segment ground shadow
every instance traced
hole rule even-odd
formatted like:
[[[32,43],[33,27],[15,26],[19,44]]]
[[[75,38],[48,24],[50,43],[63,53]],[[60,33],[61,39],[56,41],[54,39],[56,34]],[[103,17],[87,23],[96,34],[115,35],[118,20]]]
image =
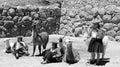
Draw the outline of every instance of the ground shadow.
[[[100,66],[104,66],[105,65],[109,62],[110,62],[110,58],[103,58],[105,59],[100,59],[99,64]],[[98,59],[95,59],[95,64],[97,60]],[[90,59],[89,58],[89,60],[90,60]],[[88,61],[88,63],[89,63],[89,62]]]
[[[100,59],[99,65],[104,65],[108,63],[109,61],[110,63],[110,58],[103,58],[105,59]]]

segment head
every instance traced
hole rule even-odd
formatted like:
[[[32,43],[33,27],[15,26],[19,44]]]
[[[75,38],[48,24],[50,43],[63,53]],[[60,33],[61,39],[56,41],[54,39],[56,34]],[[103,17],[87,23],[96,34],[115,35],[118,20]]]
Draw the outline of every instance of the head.
[[[61,36],[59,39],[59,42],[63,42],[63,38]]]
[[[59,43],[56,42],[52,42],[52,47],[53,49],[57,48],[57,44]]]
[[[21,36],[20,35],[17,39],[18,43],[19,42],[23,41],[23,37]]]

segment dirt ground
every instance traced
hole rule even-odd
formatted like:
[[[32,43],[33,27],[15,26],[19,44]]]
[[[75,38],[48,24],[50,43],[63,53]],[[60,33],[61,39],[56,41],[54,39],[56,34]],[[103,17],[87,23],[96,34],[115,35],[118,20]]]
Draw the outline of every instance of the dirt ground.
[[[71,65],[68,65],[68,64],[64,62],[58,63],[45,64],[41,64],[42,60],[42,57],[35,57],[27,56],[19,57],[21,58],[17,60],[12,54],[7,54],[3,52],[4,46],[5,45],[4,40],[6,38],[1,38],[0,41],[0,67],[98,67],[95,65],[91,65],[87,63],[88,60],[90,56],[88,52],[87,51],[87,46],[83,40],[85,39],[81,37],[74,38],[76,37],[68,37],[71,38],[73,41],[73,48],[78,49],[78,50],[80,54],[80,58],[81,58],[79,62]],[[120,66],[120,44],[119,42],[109,41],[109,43],[107,47],[105,58],[110,58],[110,62],[106,63],[107,64],[101,67],[117,67]],[[59,37],[63,36],[61,35],[50,35],[50,39],[48,44],[47,47],[47,48],[51,47],[51,42],[53,41],[57,41]],[[31,37],[25,37],[24,40],[29,46],[29,51],[31,55],[32,52],[32,44],[30,43],[31,41]],[[9,38],[12,40],[9,42],[15,42],[16,40],[16,38]],[[38,49],[36,49],[36,54],[38,53]],[[98,66],[100,67],[102,66]]]

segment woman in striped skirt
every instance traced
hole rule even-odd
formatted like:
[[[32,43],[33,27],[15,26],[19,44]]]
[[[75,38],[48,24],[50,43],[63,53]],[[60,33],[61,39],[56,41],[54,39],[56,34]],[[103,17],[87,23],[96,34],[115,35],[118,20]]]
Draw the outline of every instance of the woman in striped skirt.
[[[91,29],[90,34],[91,40],[88,48],[88,52],[92,53],[91,54],[91,58],[90,63],[92,64],[96,63],[96,65],[99,65],[100,55],[101,52],[102,54],[103,50],[103,45],[102,40],[104,36],[103,32],[100,28],[100,27],[99,23],[94,23],[94,27]],[[97,61],[95,61],[95,54],[97,54]]]

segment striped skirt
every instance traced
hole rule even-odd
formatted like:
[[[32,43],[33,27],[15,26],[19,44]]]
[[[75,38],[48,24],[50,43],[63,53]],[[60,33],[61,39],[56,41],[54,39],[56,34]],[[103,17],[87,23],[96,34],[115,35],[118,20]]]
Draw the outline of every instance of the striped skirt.
[[[88,52],[93,52],[102,53],[104,49],[103,50],[103,46],[102,39],[92,38],[89,45],[88,50]]]

